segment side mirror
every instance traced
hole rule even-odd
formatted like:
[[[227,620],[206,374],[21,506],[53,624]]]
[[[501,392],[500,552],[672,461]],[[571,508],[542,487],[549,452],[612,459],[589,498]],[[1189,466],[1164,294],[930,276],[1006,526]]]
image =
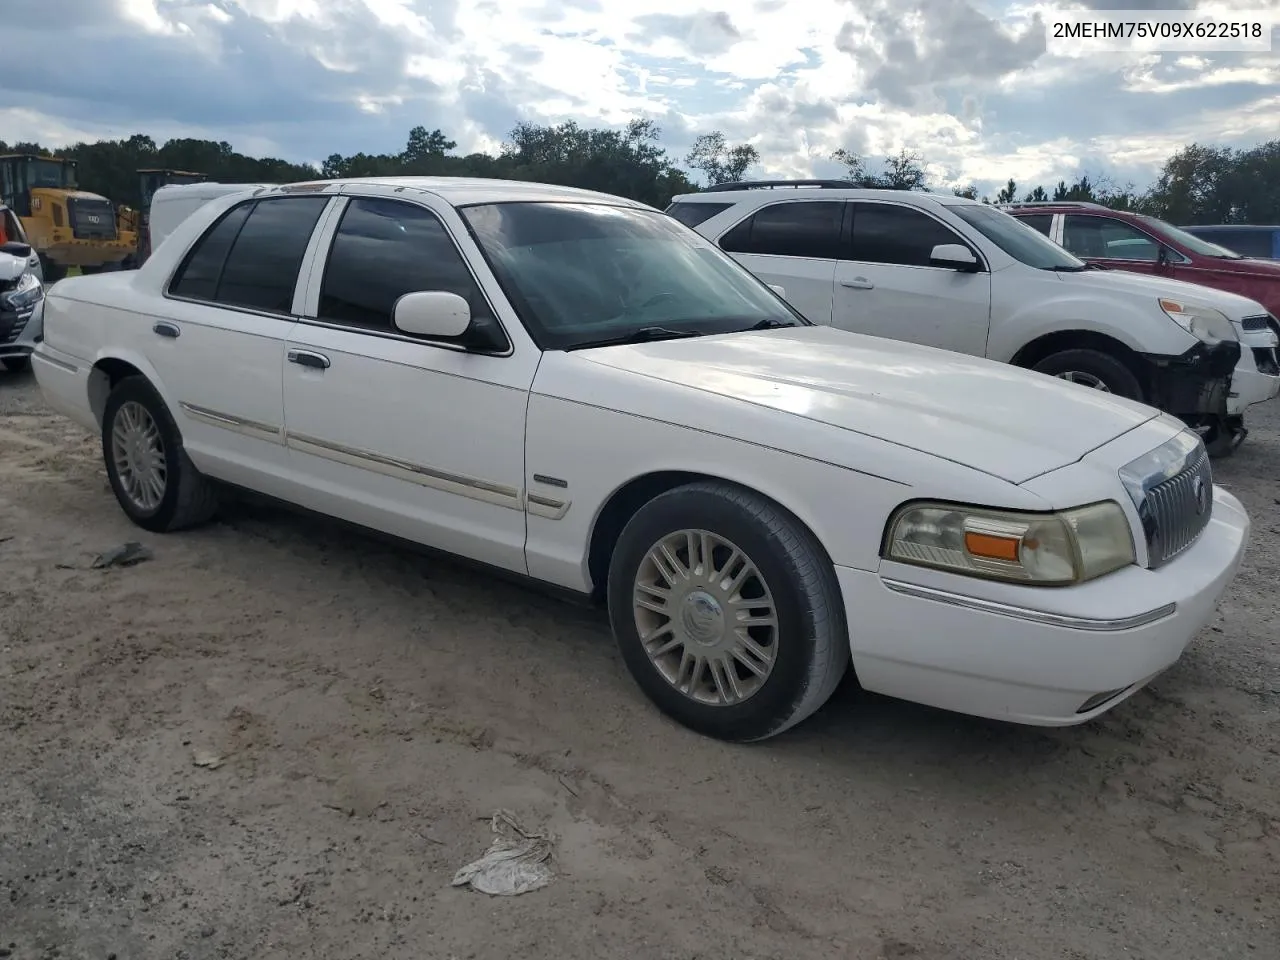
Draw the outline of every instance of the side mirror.
[[[470,306],[464,298],[454,293],[443,291],[418,291],[403,295],[396,301],[393,311],[393,321],[396,328],[407,334],[431,338],[454,338],[466,333],[471,324]]]
[[[17,241],[8,241],[0,246],[0,252],[25,259],[29,258],[32,253],[32,248],[28,244]]]
[[[930,266],[948,268],[966,272],[976,272],[979,268],[978,260],[972,251],[967,247],[961,244],[941,244],[934,247],[931,252],[930,261]]]
[[[783,286],[775,284],[768,284],[769,288],[781,298],[786,299],[786,292]]]

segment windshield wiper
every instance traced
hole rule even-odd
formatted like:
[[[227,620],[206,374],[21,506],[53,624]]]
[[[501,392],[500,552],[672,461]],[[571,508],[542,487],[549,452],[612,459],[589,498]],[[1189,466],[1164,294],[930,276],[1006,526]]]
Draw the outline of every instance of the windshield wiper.
[[[703,336],[705,332],[696,330],[680,330],[657,326],[645,326],[611,337],[572,344],[568,349],[585,349],[605,346],[622,345],[692,337]]]
[[[765,318],[739,332],[757,331],[793,327],[798,325],[792,322],[780,320],[773,318]]]
[[[1082,272],[1090,268],[1091,264],[1086,264],[1079,266],[1061,265],[1045,268],[1054,272],[1067,272],[1071,273]]]

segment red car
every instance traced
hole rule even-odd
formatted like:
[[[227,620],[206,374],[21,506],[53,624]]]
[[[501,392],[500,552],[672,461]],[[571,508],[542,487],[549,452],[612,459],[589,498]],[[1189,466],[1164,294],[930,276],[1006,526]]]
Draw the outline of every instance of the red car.
[[[1008,212],[1088,262],[1115,269],[1152,274],[1204,285],[1247,297],[1261,303],[1271,315],[1269,323],[1280,337],[1280,261],[1247,258],[1151,216],[1115,210],[1090,202],[1052,201],[1000,205]]]

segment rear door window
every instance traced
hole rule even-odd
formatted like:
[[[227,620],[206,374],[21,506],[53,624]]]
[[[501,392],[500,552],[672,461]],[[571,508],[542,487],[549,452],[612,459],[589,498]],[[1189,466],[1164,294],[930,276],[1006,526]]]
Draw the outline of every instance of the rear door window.
[[[184,260],[170,288],[174,295],[212,302],[231,307],[243,307],[277,313],[290,313],[303,258],[316,224],[330,198],[325,196],[279,197],[248,202],[232,209],[204,234]]]
[[[836,259],[839,255],[842,223],[846,205],[844,201],[786,201],[765,206],[728,232],[719,242],[725,252],[823,259]]]

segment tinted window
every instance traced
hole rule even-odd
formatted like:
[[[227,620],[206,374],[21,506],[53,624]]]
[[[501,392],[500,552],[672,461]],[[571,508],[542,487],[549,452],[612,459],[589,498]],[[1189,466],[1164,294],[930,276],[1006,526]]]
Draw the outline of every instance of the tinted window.
[[[274,198],[257,202],[237,237],[224,266],[216,298],[221,303],[284,313],[291,312],[294,292],[304,255],[317,221],[329,201],[329,197]]]
[[[188,255],[175,276],[170,288],[174,295],[202,300],[214,300],[223,265],[232,246],[254,203],[246,203],[233,208],[214,224],[195,245]]]
[[[1105,217],[1078,215],[1066,215],[1064,225],[1063,244],[1068,250],[1079,257],[1154,262],[1158,259],[1160,245],[1145,233],[1122,221]]]
[[[327,197],[269,199],[247,203],[232,209],[199,240],[178,271],[170,290],[176,295],[280,313],[291,313],[294,292],[303,258],[316,223],[328,201]]]
[[[960,244],[969,247],[956,233],[938,221],[920,211],[901,205],[859,202],[854,204],[853,238],[850,260],[866,262],[929,267],[932,248],[942,244]]]
[[[691,202],[680,202],[669,205],[665,212],[673,218],[691,228],[695,227],[732,206],[731,203]]]
[[[762,208],[723,237],[720,242],[721,248],[730,252],[831,259],[838,256],[841,225],[845,205],[843,201],[792,201],[773,204]]]
[[[323,280],[317,318],[340,324],[386,331],[393,329],[392,312],[395,302],[406,293],[422,291],[444,291],[458,294],[469,302],[473,318],[492,321],[492,313],[454,242],[437,217],[425,208],[404,202],[378,198],[355,198],[349,203],[335,236]]]
[[[1017,218],[1023,223],[1033,228],[1047,237],[1050,235],[1052,224],[1052,214],[1035,214],[1020,216]]]

